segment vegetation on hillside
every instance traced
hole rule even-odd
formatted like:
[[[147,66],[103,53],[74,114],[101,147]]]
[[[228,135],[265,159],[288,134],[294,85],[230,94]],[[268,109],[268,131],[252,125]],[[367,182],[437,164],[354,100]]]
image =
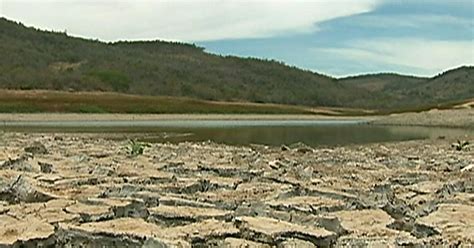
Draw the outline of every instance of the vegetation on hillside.
[[[389,103],[385,108],[401,110],[409,109],[424,108],[429,106],[434,107],[440,107],[452,105],[452,103],[463,102],[474,97],[474,67],[469,67],[465,66],[444,72],[432,78],[425,78],[399,75],[395,74],[385,74],[365,75],[340,79],[342,83],[366,90],[377,96],[381,96],[385,98],[380,100],[380,104]],[[361,99],[354,99],[354,104],[357,106],[371,107],[372,102]]]
[[[122,42],[108,43],[71,37],[64,33],[42,31],[0,18],[0,89],[41,89],[75,91],[109,91],[142,95],[187,97],[208,100],[253,102],[260,103],[273,103],[312,106],[357,107],[384,110],[400,109],[409,107],[434,105],[440,103],[470,98],[474,97],[474,67],[463,67],[432,78],[418,78],[388,74],[371,75],[338,79],[288,66],[278,61],[215,55],[204,52],[204,48],[190,44],[155,41]]]
[[[100,93],[98,92],[77,92],[45,91],[20,91],[0,90],[0,113],[40,113],[45,112],[68,113],[126,113],[141,114],[146,113],[163,114],[167,113],[232,114],[315,114],[321,112],[305,107],[271,104],[229,103],[208,101],[177,97],[151,96],[140,96],[109,92]],[[319,110],[324,114],[328,112],[335,114],[355,114],[360,112],[354,111],[338,110]]]

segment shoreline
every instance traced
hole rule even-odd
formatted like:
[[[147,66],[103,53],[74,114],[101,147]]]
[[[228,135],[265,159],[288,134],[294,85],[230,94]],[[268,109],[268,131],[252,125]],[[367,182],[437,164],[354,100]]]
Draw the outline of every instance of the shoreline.
[[[0,113],[0,124],[10,122],[14,123],[23,122],[53,122],[94,121],[193,121],[222,120],[226,121],[237,120],[264,120],[268,121],[275,120],[287,121],[292,120],[316,121],[320,120],[353,121],[359,121],[376,126],[409,126],[432,127],[455,128],[474,128],[474,109],[470,108],[464,109],[438,110],[436,109],[417,113],[411,112],[398,114],[371,116],[343,116],[315,115],[293,114],[110,114],[106,113],[102,114],[53,113],[35,113],[27,114],[23,113],[19,114],[4,113]]]
[[[65,113],[47,113],[17,114],[2,114],[0,116],[0,122],[12,122],[45,121],[150,121],[173,120],[362,120],[369,121],[374,120],[374,117],[360,116],[338,116],[290,114],[87,114]]]
[[[377,118],[369,122],[372,125],[379,125],[402,126],[410,126],[433,127],[462,128],[474,129],[474,109],[470,108],[466,108],[464,109],[457,109],[443,110],[433,109],[433,110],[416,113],[411,112],[409,113],[393,114]]]

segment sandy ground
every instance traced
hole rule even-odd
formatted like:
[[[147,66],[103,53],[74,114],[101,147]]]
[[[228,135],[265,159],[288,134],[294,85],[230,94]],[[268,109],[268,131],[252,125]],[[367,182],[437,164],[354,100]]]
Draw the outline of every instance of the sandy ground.
[[[425,112],[417,113],[410,113],[394,114],[389,116],[385,116],[377,118],[373,121],[371,123],[375,125],[389,125],[412,126],[428,126],[447,127],[470,128],[474,128],[474,109],[470,108],[464,109],[442,110],[433,110]]]
[[[311,120],[328,119],[353,120],[358,119],[371,120],[375,118],[367,117],[340,117],[320,115],[282,115],[240,114],[58,114],[54,113],[50,114],[44,113],[39,114],[0,114],[0,122],[9,121],[100,121],[122,121],[145,120]]]
[[[434,110],[418,113],[410,113],[394,114],[386,116],[335,116],[313,115],[290,115],[232,114],[140,114],[59,114],[55,113],[47,114],[43,113],[39,114],[0,114],[0,122],[45,121],[106,121],[161,120],[329,120],[361,120],[366,121],[373,125],[421,126],[447,127],[466,128],[474,128],[474,109],[470,108],[464,109],[442,110]]]
[[[451,147],[452,139],[439,139],[314,149],[300,144],[287,147],[246,146],[240,147],[210,143],[150,144],[141,155],[134,156],[129,153],[127,141],[105,139],[88,134],[46,134],[0,133],[0,246],[13,247],[302,247],[451,247],[455,246],[468,247],[474,243],[474,152],[469,146],[458,150]]]

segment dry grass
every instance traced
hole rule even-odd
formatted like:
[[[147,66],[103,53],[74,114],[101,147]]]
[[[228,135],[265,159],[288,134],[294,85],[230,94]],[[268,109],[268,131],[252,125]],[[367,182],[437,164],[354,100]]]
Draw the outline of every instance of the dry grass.
[[[421,112],[433,109],[445,109],[472,108],[474,104],[474,99],[449,102],[443,104],[422,106],[385,111],[380,111],[352,108],[312,107],[276,104],[270,104],[243,102],[230,102],[210,101],[181,97],[151,96],[144,96],[107,92],[72,92],[41,90],[0,90],[0,113],[113,113],[136,114],[296,114],[339,116],[360,116],[383,115],[394,113],[415,112]]]
[[[343,115],[346,111],[339,109],[321,108],[321,109],[296,106],[273,104],[244,103],[238,102],[217,102],[198,100],[189,98],[171,97],[141,96],[115,93],[97,92],[71,92],[36,90],[21,91],[15,90],[0,90],[0,112],[5,113],[120,113],[143,114],[147,113],[156,114],[165,114],[172,113],[176,114],[193,113],[208,114],[206,113],[219,114],[312,114],[335,115]]]

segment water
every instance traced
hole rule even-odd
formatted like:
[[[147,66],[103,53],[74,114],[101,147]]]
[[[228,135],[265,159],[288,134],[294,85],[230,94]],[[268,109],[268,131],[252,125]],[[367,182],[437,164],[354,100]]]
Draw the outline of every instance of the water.
[[[462,136],[468,134],[474,134],[473,130],[441,128],[415,127],[375,126],[366,124],[363,120],[164,120],[160,121],[63,121],[7,122],[2,124],[4,130],[28,132],[78,132],[113,133],[122,138],[138,138],[145,141],[156,142],[205,141],[209,140],[221,143],[237,145],[258,144],[277,145],[302,142],[312,146],[358,144],[434,138],[441,136]]]

